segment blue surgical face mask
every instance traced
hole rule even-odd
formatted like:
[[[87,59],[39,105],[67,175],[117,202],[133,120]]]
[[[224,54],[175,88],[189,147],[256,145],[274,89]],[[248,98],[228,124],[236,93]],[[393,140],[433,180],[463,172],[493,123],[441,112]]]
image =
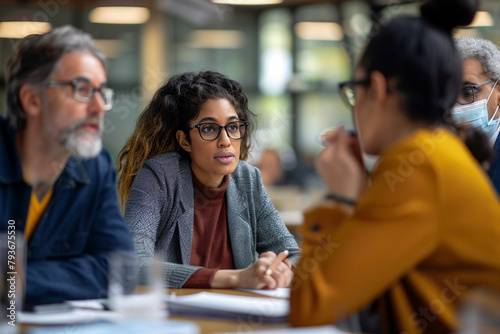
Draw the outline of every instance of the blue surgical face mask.
[[[452,116],[455,121],[462,124],[469,124],[475,128],[481,129],[489,138],[494,134],[499,124],[499,118],[495,119],[499,106],[497,108],[491,119],[489,119],[488,114],[487,104],[497,83],[496,81],[487,99],[480,100],[469,104],[454,107],[452,110]]]

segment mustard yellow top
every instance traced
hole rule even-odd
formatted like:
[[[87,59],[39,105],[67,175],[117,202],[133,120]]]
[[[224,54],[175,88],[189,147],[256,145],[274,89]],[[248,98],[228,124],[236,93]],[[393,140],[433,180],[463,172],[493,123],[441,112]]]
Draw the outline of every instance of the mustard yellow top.
[[[383,154],[379,165],[371,175],[372,183],[358,203],[351,217],[337,207],[318,207],[306,213],[303,229],[303,254],[292,283],[290,321],[295,326],[331,324],[340,320],[374,301],[378,301],[380,319],[385,333],[451,333],[457,326],[457,308],[467,292],[480,285],[493,289],[500,289],[500,208],[498,199],[487,177],[460,139],[444,129],[417,130],[411,137],[398,143]]]
[[[49,203],[52,196],[53,190],[53,186],[47,193],[44,198],[40,202],[34,191],[31,195],[29,207],[24,235],[26,240],[29,240],[39,222],[47,207]]]

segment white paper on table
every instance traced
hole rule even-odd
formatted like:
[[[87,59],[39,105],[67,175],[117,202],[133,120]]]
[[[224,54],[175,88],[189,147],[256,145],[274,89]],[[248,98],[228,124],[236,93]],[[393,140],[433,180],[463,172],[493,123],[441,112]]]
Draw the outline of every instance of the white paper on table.
[[[24,324],[53,325],[58,325],[73,324],[86,323],[98,321],[117,321],[121,319],[121,317],[118,313],[110,311],[91,310],[83,309],[71,309],[73,310],[59,312],[47,313],[21,312],[18,315],[18,319],[19,323]]]
[[[290,288],[279,288],[272,290],[252,289],[239,289],[237,290],[245,291],[253,293],[267,296],[271,297],[289,299],[290,295]]]
[[[91,299],[87,300],[72,300],[66,301],[64,302],[70,305],[74,308],[86,309],[99,310],[103,310],[105,309],[103,304],[102,302],[106,300],[104,299]]]
[[[217,313],[227,315],[245,315],[258,316],[264,318],[270,319],[274,318],[279,319],[285,319],[289,312],[289,304],[288,300],[253,297],[239,296],[205,292],[183,296],[166,296],[170,311],[179,310],[186,312],[195,312],[203,316],[204,313],[214,315]]]
[[[193,322],[165,320],[161,321],[141,320],[124,320],[126,321],[116,323],[106,322],[99,322],[97,323],[72,325],[71,328],[64,326],[47,326],[31,329],[30,328],[29,334],[66,334],[70,333],[87,334],[112,334],[116,333],[123,334],[149,334],[154,333],[183,334],[199,334],[199,327]]]
[[[289,334],[287,333],[294,334],[348,334],[350,333],[338,329],[332,325],[327,326],[317,326],[307,327],[287,328],[268,330],[260,330],[262,331],[257,330],[252,332],[258,334]],[[219,334],[239,334],[239,332],[225,332]]]

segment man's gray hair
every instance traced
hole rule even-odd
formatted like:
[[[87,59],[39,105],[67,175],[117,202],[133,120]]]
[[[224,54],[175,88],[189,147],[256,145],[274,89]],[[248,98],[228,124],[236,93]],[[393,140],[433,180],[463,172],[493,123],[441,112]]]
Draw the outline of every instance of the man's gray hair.
[[[494,80],[500,80],[500,48],[488,40],[480,38],[474,38],[472,37],[464,36],[455,40],[456,45],[463,60],[472,59],[476,59],[480,61],[485,75]]]
[[[61,59],[67,52],[89,52],[99,59],[105,68],[106,68],[104,55],[95,45],[90,35],[71,26],[62,26],[43,34],[36,34],[30,35],[21,40],[16,46],[14,53],[7,62],[6,73],[7,118],[13,127],[18,131],[24,129],[26,125],[26,116],[20,102],[19,95],[22,85],[26,84],[30,84],[42,91],[43,88],[57,70]]]

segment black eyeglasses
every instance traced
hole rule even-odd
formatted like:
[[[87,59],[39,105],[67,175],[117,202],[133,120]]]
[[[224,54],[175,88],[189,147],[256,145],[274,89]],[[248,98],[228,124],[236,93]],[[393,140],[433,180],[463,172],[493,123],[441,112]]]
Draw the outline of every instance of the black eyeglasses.
[[[230,139],[237,140],[242,139],[245,135],[249,123],[244,121],[235,121],[229,123],[224,126],[220,125],[216,123],[202,123],[188,128],[187,130],[189,131],[195,128],[197,128],[202,139],[208,141],[214,141],[220,136],[222,129],[225,129],[227,134]]]
[[[456,102],[459,104],[463,105],[468,104],[475,102],[475,96],[477,87],[478,88],[494,81],[495,80],[490,80],[485,82],[478,85],[475,85],[465,86],[461,89],[458,97]]]
[[[95,89],[88,80],[84,78],[77,78],[71,81],[49,81],[46,85],[53,86],[65,86],[69,85],[72,86],[72,95],[75,100],[82,102],[88,102],[94,97],[95,92],[99,92],[104,102],[105,106],[105,110],[110,110],[113,106],[115,95],[113,89],[106,87],[102,86]]]
[[[343,99],[349,106],[354,107],[355,105],[355,96],[354,89],[356,85],[367,85],[371,84],[369,79],[364,79],[366,80],[352,80],[339,83],[338,87],[341,95]]]

